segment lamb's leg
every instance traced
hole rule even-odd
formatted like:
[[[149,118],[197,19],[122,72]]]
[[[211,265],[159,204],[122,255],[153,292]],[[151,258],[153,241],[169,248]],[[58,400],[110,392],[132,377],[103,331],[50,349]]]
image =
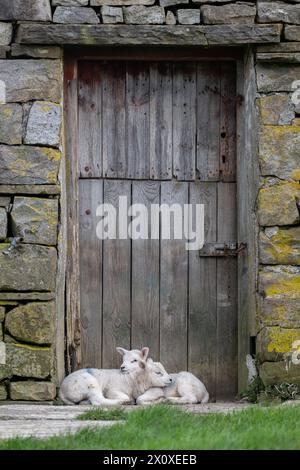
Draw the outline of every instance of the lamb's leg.
[[[138,405],[150,405],[156,403],[161,403],[166,401],[164,394],[164,392],[162,388],[151,388],[145,392],[137,398],[136,403]]]
[[[118,391],[112,391],[114,392],[110,392],[109,397],[118,402],[119,405],[127,405],[134,404],[134,400],[129,396],[126,393]]]

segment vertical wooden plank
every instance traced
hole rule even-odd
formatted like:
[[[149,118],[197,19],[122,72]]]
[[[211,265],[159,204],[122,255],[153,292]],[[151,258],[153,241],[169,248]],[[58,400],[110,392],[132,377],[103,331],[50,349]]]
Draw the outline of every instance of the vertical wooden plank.
[[[211,62],[204,62],[197,65],[197,164],[196,162],[197,175],[201,181],[219,181],[220,157],[220,89],[220,64]]]
[[[149,215],[148,220],[148,239],[132,239],[132,343],[132,348],[140,348],[143,346],[149,346],[151,357],[158,359],[159,355],[159,272],[160,268],[159,245],[159,239],[151,239],[151,204],[159,204],[160,194],[160,186],[158,182],[144,181],[134,181],[132,188],[132,204],[143,204],[147,209]]]
[[[150,64],[150,178],[160,180],[172,179],[172,142],[173,138],[172,131],[172,65],[169,63],[160,62]]]
[[[217,392],[217,399],[231,399],[237,394],[237,368],[238,366],[237,355],[237,257],[225,257],[217,259],[217,378],[216,382]],[[221,242],[235,240],[237,235],[236,222],[236,183],[218,183],[218,241]]]
[[[232,62],[224,63],[221,66],[221,107],[220,146],[220,168],[221,180],[224,181],[231,182],[236,180],[236,101],[236,64]]]
[[[186,249],[184,239],[177,239],[165,240],[161,239],[161,250],[160,299],[160,359],[170,373],[187,369],[187,306],[188,264],[188,253]],[[183,210],[183,205],[188,203],[188,183],[170,182],[161,182],[161,204],[180,204]],[[161,224],[166,223],[168,218],[162,215],[161,220]],[[171,216],[171,224],[173,219]]]
[[[81,337],[82,367],[92,367],[101,368],[102,342],[102,241],[97,237],[96,230],[97,223],[99,219],[96,216],[96,211],[98,206],[103,203],[103,180],[82,180],[79,181],[79,205],[80,217],[79,221],[80,259],[80,303]]]
[[[130,349],[130,328],[131,306],[130,290],[131,278],[131,241],[129,237],[122,239],[118,238],[116,239],[108,239],[103,241],[103,357],[102,366],[106,368],[119,367],[120,361],[120,357],[115,348],[119,346]],[[131,202],[131,183],[127,181],[106,180],[104,183],[104,202],[112,204],[118,211],[119,207],[119,196],[126,196],[130,206]]]
[[[79,171],[81,177],[102,177],[102,87],[101,64],[96,62],[81,61],[79,67],[79,93],[78,97],[79,107],[78,119],[79,147]]]
[[[189,370],[201,379],[206,385],[210,395],[210,399],[214,401],[216,397],[216,345],[217,333],[216,328],[217,324],[216,281],[216,258],[200,257],[198,251],[189,251],[189,307],[188,330],[188,362]],[[190,184],[190,204],[204,204],[205,221],[205,242],[208,243],[216,242],[217,232],[217,183],[204,183],[196,182]]]
[[[126,84],[126,103],[127,135],[126,139],[127,147],[127,172],[126,177],[130,179],[149,179],[149,147],[150,141],[149,137],[150,133],[149,88],[149,64],[140,62],[131,62],[127,63]]]
[[[126,67],[124,62],[113,62],[103,65],[103,108],[102,112],[103,132],[103,176],[110,178],[122,178],[126,176],[127,167],[126,160],[125,136],[126,130],[126,115],[125,111],[126,89]]]
[[[192,63],[175,63],[173,67],[173,176],[179,180],[195,180],[196,141],[196,66]]]

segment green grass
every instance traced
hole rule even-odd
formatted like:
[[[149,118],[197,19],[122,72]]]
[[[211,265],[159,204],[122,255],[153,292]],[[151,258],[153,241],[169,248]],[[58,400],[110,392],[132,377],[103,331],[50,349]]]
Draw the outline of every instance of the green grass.
[[[128,412],[127,414],[123,409],[119,408],[104,409],[98,408],[94,408],[92,409],[87,411],[83,413],[76,418],[78,420],[126,420],[128,416]]]
[[[145,449],[151,450],[160,449],[269,449],[300,449],[300,406],[293,406],[266,408],[255,406],[243,411],[238,411],[227,415],[219,414],[192,414],[171,406],[161,406],[142,408],[128,413],[127,419],[124,424],[116,424],[111,427],[97,430],[85,429],[73,436],[55,437],[45,440],[41,440],[29,438],[23,439],[12,439],[5,441],[0,441],[0,450],[9,449],[29,450],[36,449],[102,449],[106,450],[117,449],[126,449],[130,450]]]

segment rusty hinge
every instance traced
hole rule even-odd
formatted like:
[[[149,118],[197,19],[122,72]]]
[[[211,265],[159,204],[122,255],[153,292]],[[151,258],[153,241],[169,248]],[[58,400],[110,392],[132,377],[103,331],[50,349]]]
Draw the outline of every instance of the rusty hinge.
[[[244,252],[247,246],[246,243],[227,242],[221,243],[215,242],[217,243],[205,243],[203,247],[199,252],[199,257],[217,257],[236,256]]]

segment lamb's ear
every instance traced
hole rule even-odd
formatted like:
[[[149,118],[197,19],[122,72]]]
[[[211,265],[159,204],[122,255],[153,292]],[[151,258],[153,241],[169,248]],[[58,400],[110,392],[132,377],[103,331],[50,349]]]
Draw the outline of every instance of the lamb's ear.
[[[143,360],[146,361],[149,353],[149,348],[147,347],[145,347],[141,349],[140,354]]]
[[[122,356],[127,352],[129,352],[125,349],[120,347],[117,347],[116,349],[118,353]]]

